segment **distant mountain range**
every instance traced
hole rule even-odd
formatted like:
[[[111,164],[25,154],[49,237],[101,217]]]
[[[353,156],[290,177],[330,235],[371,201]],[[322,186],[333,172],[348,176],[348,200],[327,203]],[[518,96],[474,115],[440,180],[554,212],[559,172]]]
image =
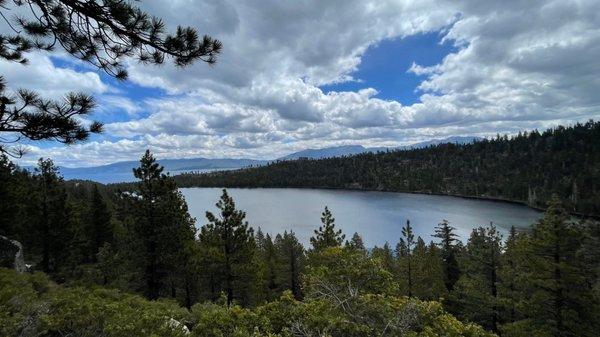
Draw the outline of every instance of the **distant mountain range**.
[[[450,137],[443,139],[432,140],[401,147],[364,147],[360,145],[337,146],[318,149],[308,149],[290,154],[276,159],[277,160],[295,160],[301,158],[319,159],[323,158],[354,155],[359,153],[398,150],[427,147],[445,143],[454,143],[461,144],[472,143],[480,138],[474,137]],[[195,171],[205,172],[209,171],[235,169],[268,164],[269,160],[238,159],[224,158],[219,159],[199,158],[189,159],[167,159],[158,161],[171,175]],[[101,166],[72,168],[68,167],[59,167],[61,173],[66,180],[76,179],[91,180],[103,183],[111,183],[133,181],[132,169],[139,165],[139,161],[124,161]],[[33,169],[31,166],[26,169]]]
[[[353,155],[368,152],[373,152],[414,149],[448,143],[467,144],[482,139],[478,137],[471,137],[455,136],[442,139],[436,139],[417,143],[405,146],[395,147],[364,147],[360,145],[354,145],[330,147],[319,149],[308,149],[293,153],[280,158],[280,160],[293,160],[301,158],[319,159],[324,158],[344,156]]]
[[[59,170],[65,180],[79,179],[82,180],[90,180],[102,183],[112,183],[133,181],[135,179],[132,172],[132,169],[139,166],[139,161],[124,161],[106,165],[89,167],[78,167],[74,168],[68,167],[59,167]],[[266,164],[269,161],[263,160],[241,159],[235,159],[225,158],[219,159],[197,158],[189,159],[169,159],[159,160],[159,162],[165,169],[171,175],[194,171],[204,172],[216,170],[225,170]],[[33,166],[24,168],[32,170]]]

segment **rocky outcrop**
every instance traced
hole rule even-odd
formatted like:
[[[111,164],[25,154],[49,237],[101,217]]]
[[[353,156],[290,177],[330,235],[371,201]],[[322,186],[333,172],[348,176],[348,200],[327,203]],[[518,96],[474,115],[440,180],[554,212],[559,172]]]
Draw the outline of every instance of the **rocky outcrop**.
[[[27,269],[24,259],[23,251],[23,247],[21,243],[15,240],[12,240],[4,236],[0,236],[0,267],[12,268],[19,272],[25,272]]]
[[[184,324],[178,321],[173,318],[168,318],[168,319],[166,323],[170,328],[177,331],[181,331],[184,335],[189,335],[190,333],[190,331],[188,327]]]

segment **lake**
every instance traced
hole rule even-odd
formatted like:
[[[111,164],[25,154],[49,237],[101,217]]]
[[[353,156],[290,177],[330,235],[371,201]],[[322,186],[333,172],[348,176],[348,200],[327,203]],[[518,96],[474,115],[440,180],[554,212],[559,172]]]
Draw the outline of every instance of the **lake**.
[[[319,228],[321,212],[327,204],[336,219],[336,226],[342,229],[348,239],[355,232],[360,233],[366,246],[382,245],[387,241],[394,247],[401,235],[401,228],[409,218],[416,236],[420,236],[428,243],[432,238],[433,228],[445,218],[456,228],[461,240],[466,241],[473,228],[494,222],[505,237],[511,225],[521,228],[525,228],[540,218],[541,212],[519,204],[445,196],[382,192],[312,189],[278,188],[255,188],[251,189],[229,188],[228,192],[234,198],[237,208],[246,211],[247,219],[251,226],[272,234],[293,230],[303,244],[307,244],[315,229]],[[196,218],[198,228],[206,223],[205,211],[209,210],[213,212],[217,210],[215,205],[223,190],[219,188],[182,188],[181,191],[188,203],[190,214]]]

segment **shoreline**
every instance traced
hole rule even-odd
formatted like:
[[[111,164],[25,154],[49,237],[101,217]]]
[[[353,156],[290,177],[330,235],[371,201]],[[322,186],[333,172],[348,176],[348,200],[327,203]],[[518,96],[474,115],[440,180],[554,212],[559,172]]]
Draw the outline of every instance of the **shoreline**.
[[[453,197],[467,199],[487,201],[520,205],[527,207],[539,212],[544,212],[546,208],[530,205],[524,201],[518,200],[513,200],[499,197],[483,196],[474,196],[454,194],[434,193],[423,191],[399,191],[383,189],[369,189],[353,187],[321,187],[277,186],[254,186],[250,187],[244,186],[188,186],[184,187],[178,186],[178,188],[214,188],[225,189],[229,188],[250,189],[289,189],[293,188],[300,189],[311,189],[316,190],[320,189],[325,190],[354,191],[361,192],[374,192],[397,193],[440,196]],[[600,220],[600,215],[583,214],[578,212],[569,212],[569,214],[580,219],[587,219]]]

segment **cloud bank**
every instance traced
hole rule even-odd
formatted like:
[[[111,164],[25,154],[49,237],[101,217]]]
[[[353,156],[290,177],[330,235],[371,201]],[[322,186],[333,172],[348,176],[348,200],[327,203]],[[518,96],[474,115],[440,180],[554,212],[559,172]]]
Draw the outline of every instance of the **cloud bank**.
[[[95,73],[57,67],[44,55],[35,56],[27,68],[0,63],[1,71],[13,85],[30,86],[50,95],[57,95],[56,89],[88,91],[97,94],[105,105],[99,113],[108,116],[105,135],[87,143],[69,147],[33,145],[27,162],[40,155],[53,156],[60,164],[83,165],[135,159],[148,147],[162,157],[174,158],[191,156],[273,158],[303,148],[347,144],[362,144],[366,146],[389,146],[449,135],[488,135],[576,122],[599,117],[600,87],[600,2],[592,0],[534,1],[426,1],[381,0],[373,1],[226,1],[180,0],[176,1],[145,1],[140,4],[149,12],[159,15],[173,28],[178,24],[191,25],[223,41],[224,49],[218,64],[212,68],[199,63],[183,70],[173,66],[149,67],[131,63],[129,67],[131,81],[139,87],[156,88],[165,93],[156,97],[132,98],[124,87],[114,90]],[[376,48],[381,41],[432,32],[439,34],[440,43],[452,43],[457,49],[434,66],[421,66],[418,60],[406,71],[422,77],[422,82],[415,90],[420,102],[411,105],[377,98],[377,88],[366,87],[356,92],[323,92],[321,85],[362,80],[353,76],[367,48]]]

